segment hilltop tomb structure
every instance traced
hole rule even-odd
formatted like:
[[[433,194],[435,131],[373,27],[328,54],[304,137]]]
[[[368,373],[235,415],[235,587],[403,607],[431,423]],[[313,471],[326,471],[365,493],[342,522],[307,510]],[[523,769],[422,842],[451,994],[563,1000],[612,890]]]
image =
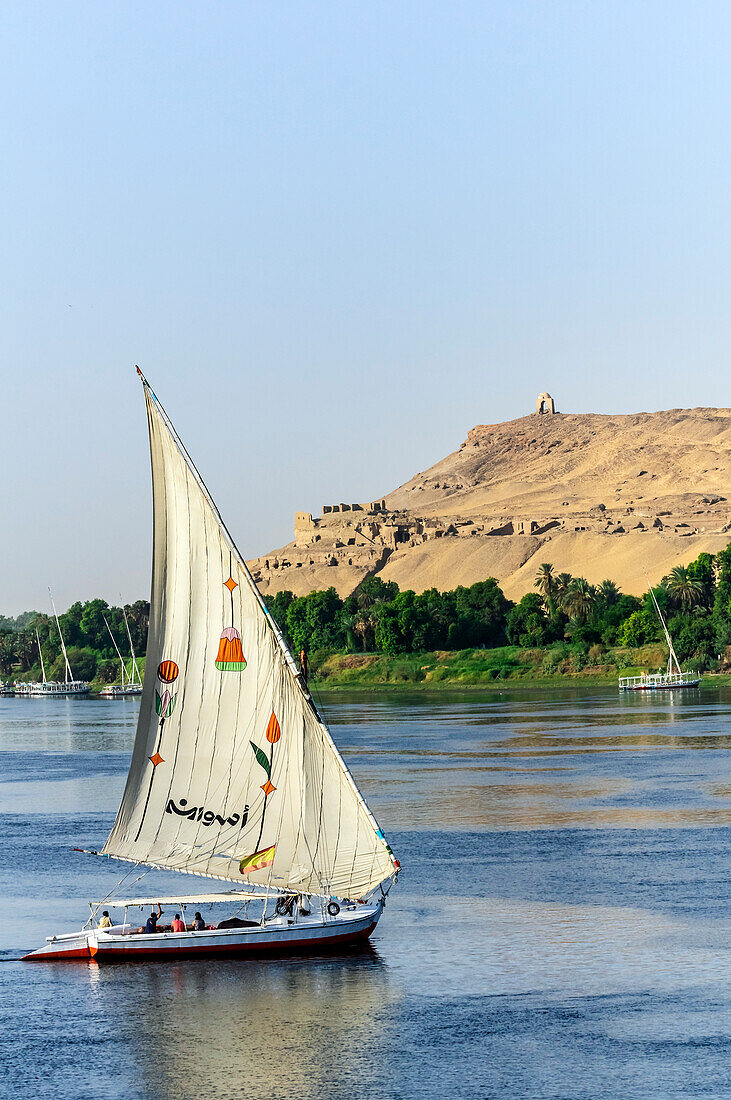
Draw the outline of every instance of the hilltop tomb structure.
[[[543,393],[539,394],[536,403],[536,411],[539,415],[548,413],[552,415],[556,413],[554,398],[546,392]]]

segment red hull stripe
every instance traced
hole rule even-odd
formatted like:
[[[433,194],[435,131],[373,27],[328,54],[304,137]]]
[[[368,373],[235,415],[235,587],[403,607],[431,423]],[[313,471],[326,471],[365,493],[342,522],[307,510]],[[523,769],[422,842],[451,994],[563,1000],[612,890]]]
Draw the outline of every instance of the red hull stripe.
[[[104,949],[101,953],[91,947],[91,954],[99,962],[110,960],[119,961],[133,961],[137,959],[176,957],[199,955],[226,954],[230,955],[243,954],[292,954],[306,948],[318,947],[324,950],[332,945],[368,938],[375,928],[377,922],[373,922],[369,927],[358,932],[350,932],[328,938],[315,938],[289,943],[283,941],[245,945],[213,945],[198,947],[189,946],[163,949],[148,948],[128,949]]]
[[[28,961],[39,962],[54,961],[73,960],[81,958],[88,959],[91,953],[88,947],[64,951],[52,952],[32,953],[22,957],[20,961]]]

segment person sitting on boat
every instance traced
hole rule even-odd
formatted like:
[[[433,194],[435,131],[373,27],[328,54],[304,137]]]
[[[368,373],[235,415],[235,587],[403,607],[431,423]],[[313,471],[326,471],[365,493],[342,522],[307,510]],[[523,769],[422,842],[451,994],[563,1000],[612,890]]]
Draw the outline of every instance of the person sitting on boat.
[[[193,930],[200,931],[205,930],[206,926],[204,921],[200,912],[196,912],[194,916],[193,926]]]
[[[112,922],[109,915],[109,912],[105,910],[101,918],[98,923],[98,928],[112,928]]]
[[[157,914],[153,911],[147,919],[144,931],[148,934],[155,933],[158,931],[157,924],[158,919],[162,916],[162,912],[159,902],[157,906],[158,911]]]
[[[186,932],[186,926],[182,919],[180,913],[176,913],[174,918],[171,924],[171,932]]]

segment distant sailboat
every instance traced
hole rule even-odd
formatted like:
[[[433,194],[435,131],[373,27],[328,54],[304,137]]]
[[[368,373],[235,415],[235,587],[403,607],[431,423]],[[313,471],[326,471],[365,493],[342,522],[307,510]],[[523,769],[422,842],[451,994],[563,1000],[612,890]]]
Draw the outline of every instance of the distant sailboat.
[[[106,698],[115,698],[142,695],[142,683],[134,652],[130,631],[125,610],[122,608],[130,649],[132,664],[132,671],[128,673],[126,665],[113,634],[106,616],[103,616],[106,627],[120,662],[121,670],[120,684],[115,683],[106,686],[99,691],[100,696]]]
[[[698,687],[701,679],[700,674],[694,671],[682,671],[676,655],[670,635],[652,586],[649,589],[668,647],[668,659],[666,671],[652,674],[646,673],[633,677],[624,677],[619,679],[619,691],[626,691],[671,690]]]
[[[46,677],[45,668],[38,630],[35,631],[42,673],[42,682],[17,682],[14,686],[14,694],[29,696],[60,697],[85,695],[90,692],[91,684],[85,681],[74,679],[57,613],[51,592],[49,587],[49,593],[65,663],[65,681],[48,681]]]
[[[49,937],[46,946],[25,957],[32,960],[96,957],[97,961],[176,958],[182,955],[320,950],[367,938],[375,928],[400,867],[332,740],[295,663],[209,493],[152,390],[143,378],[151,445],[154,508],[153,573],[146,674],[131,765],[122,801],[109,837],[99,854],[131,863],[192,874],[228,883],[226,892],[117,900],[109,895],[93,909],[125,910],[122,919],[110,928],[93,927],[93,919],[79,932]],[[126,918],[129,908],[158,904],[177,907],[232,904],[236,914],[216,927],[145,933]]]

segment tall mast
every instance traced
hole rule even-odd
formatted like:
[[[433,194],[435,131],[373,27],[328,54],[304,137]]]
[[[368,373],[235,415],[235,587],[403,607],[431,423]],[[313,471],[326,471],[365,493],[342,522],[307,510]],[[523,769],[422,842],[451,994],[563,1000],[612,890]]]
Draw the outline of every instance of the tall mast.
[[[122,670],[121,682],[124,687],[126,671],[123,659],[105,615],[103,615],[104,621],[118,657],[119,658]]]
[[[130,677],[130,682],[142,684],[142,681],[134,651],[125,608],[122,606],[123,615],[131,653],[133,665],[133,673]]]
[[[38,629],[36,626],[35,630],[42,672],[43,682],[45,685],[46,681],[45,669],[42,652],[39,636]]]
[[[69,662],[64,640],[62,634],[58,617],[50,587],[48,588],[55,619],[61,643],[62,651],[64,656],[66,669],[65,676],[65,682],[68,683],[73,681],[73,674]]]
[[[671,639],[652,586],[650,584],[650,592],[669,648],[669,652],[667,674],[670,675],[673,669],[673,663],[678,674],[682,674],[677,657],[675,653]]]

